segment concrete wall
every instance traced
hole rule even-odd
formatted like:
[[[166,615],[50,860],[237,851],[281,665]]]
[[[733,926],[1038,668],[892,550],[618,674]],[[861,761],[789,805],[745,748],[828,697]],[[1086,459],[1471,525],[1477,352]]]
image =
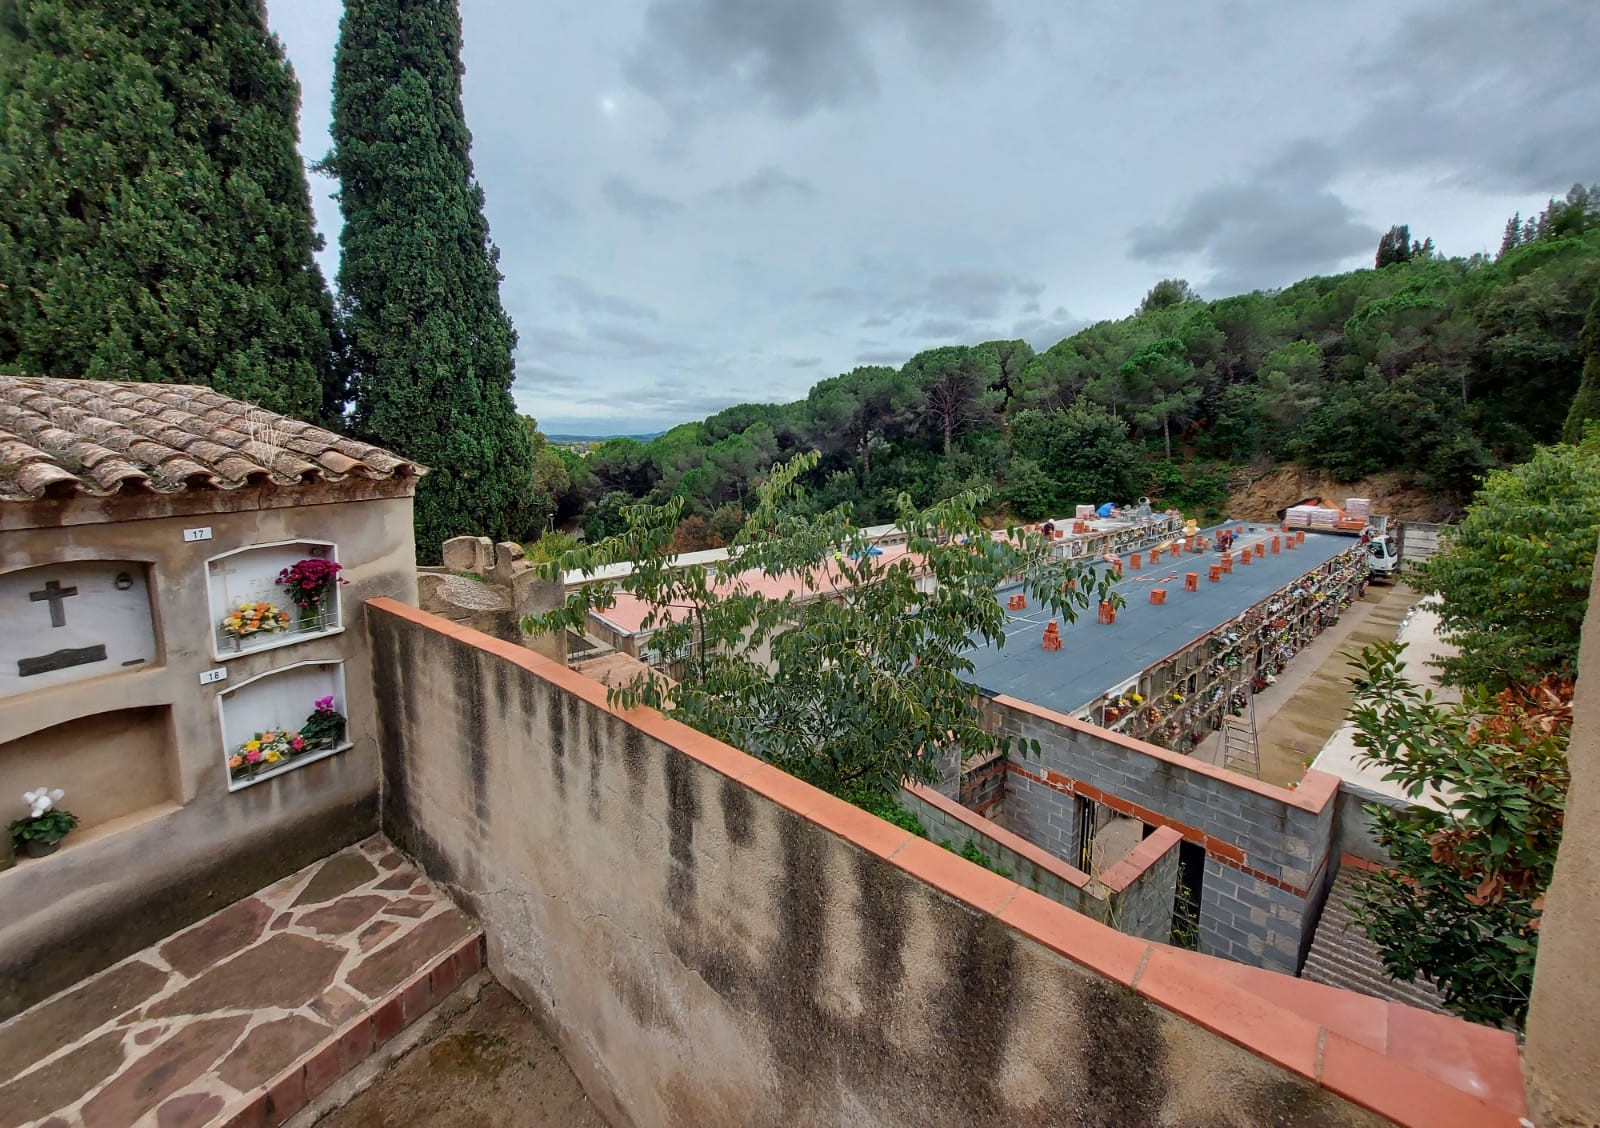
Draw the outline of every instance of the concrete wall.
[[[284,875],[376,829],[378,763],[368,650],[362,621],[369,596],[416,598],[410,486],[353,482],[285,490],[264,488],[66,502],[0,503],[0,573],[62,560],[128,560],[146,564],[158,618],[160,653],[152,664],[0,699],[0,758],[12,756],[32,785],[69,786],[65,807],[86,818],[53,857],[21,861],[0,877],[0,1019]],[[213,622],[207,599],[207,559],[236,547],[301,539],[336,541],[344,568],[344,632],[217,663],[211,653]],[[303,660],[344,660],[351,749],[230,794],[217,711],[217,695],[261,673]],[[75,747],[120,719],[134,723],[125,766],[115,761],[75,762]],[[39,748],[59,752],[66,781],[40,773]],[[26,813],[9,788],[0,798],[1,822]],[[225,665],[228,680],[202,687],[199,674]],[[209,525],[212,539],[185,543],[183,529]]]
[[[1597,557],[1579,657],[1580,675],[1573,701],[1574,721],[1568,751],[1571,782],[1566,803],[1563,835],[1541,925],[1527,1032],[1525,1063],[1530,1103],[1540,1125],[1600,1125],[1600,977],[1595,970],[1595,920],[1600,917],[1600,691],[1600,561]]]
[[[1449,534],[1454,526],[1439,524],[1407,521],[1400,523],[1398,545],[1402,559],[1410,563],[1420,563],[1429,559],[1438,551],[1443,537]]]
[[[1075,804],[1080,796],[1154,826],[1169,826],[1206,851],[1200,914],[1200,951],[1293,974],[1303,960],[1327,885],[1338,781],[1324,773],[1310,772],[1298,791],[1275,787],[1011,698],[998,697],[988,703],[992,725],[1005,734],[1041,742],[1040,757],[1013,755],[1009,763],[1004,825],[1058,857],[1078,858]]]
[[[543,1015],[590,1096],[614,1124],[709,1127],[766,1124],[1144,1125],[1217,1123],[1220,1108],[1231,1125],[1368,1124],[1380,1122],[1319,1082],[1323,1045],[1345,1047],[1340,1038],[1207,974],[1212,961],[1123,936],[647,709],[619,715],[606,708],[604,687],[514,646],[382,600],[369,611],[384,771],[383,818],[387,833],[484,922],[493,974]]]
[[[901,789],[901,804],[922,821],[932,842],[949,843],[958,853],[969,841],[990,858],[993,864],[1024,887],[1127,934],[1166,944],[1171,937],[1180,834],[1162,827],[1106,871],[1103,881],[1071,866],[1007,830],[927,787],[915,785]]]

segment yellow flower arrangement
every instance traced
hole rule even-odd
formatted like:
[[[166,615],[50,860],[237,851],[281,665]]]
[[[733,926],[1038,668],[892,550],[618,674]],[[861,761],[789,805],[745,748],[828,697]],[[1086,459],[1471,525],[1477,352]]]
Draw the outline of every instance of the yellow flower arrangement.
[[[286,612],[267,602],[244,602],[223,618],[222,627],[224,634],[242,638],[255,634],[287,630],[291,623]]]

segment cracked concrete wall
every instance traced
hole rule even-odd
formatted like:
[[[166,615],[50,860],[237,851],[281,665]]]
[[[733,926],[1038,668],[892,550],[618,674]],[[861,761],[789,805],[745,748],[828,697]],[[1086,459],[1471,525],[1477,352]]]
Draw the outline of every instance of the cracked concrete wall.
[[[771,773],[704,737],[651,718],[652,732],[681,733],[671,745],[603,707],[603,691],[539,658],[414,612],[373,606],[368,617],[380,696],[384,829],[483,922],[494,975],[543,1016],[597,1107],[616,1124],[710,1128],[768,1124],[931,1125],[1216,1125],[1221,1108],[1232,1125],[1373,1124],[1379,1120],[1078,964],[712,767]],[[783,776],[769,790],[809,791]]]

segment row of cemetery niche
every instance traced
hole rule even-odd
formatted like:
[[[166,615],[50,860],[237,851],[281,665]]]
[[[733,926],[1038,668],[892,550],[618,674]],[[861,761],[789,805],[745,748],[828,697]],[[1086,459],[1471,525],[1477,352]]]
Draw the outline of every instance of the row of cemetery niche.
[[[212,650],[223,663],[245,654],[285,647],[343,631],[342,583],[335,544],[300,541],[249,547],[212,558],[207,564]],[[218,709],[230,790],[239,790],[341,751],[349,746],[345,714],[344,668],[340,661],[304,661],[266,672],[218,695]]]
[[[0,702],[44,689],[155,668],[169,661],[168,651],[198,658],[200,666],[222,663],[200,673],[202,683],[228,681],[226,663],[246,655],[336,635],[344,630],[340,569],[333,543],[305,540],[244,547],[207,560],[205,645],[194,646],[196,623],[176,621],[155,596],[151,563],[125,560],[64,561],[0,574],[0,607],[9,608],[0,637]],[[224,688],[217,698],[218,720],[230,790],[247,786],[347,748],[343,663],[331,659],[293,662]],[[53,742],[40,733],[30,743],[43,746]]]
[[[1228,623],[1145,669],[1135,681],[1092,702],[1081,715],[1113,731],[1186,753],[1212,733],[1227,715],[1242,715],[1249,706],[1249,697],[1270,685],[1295,654],[1338,619],[1364,589],[1368,575],[1363,552],[1356,546],[1259,602]]]

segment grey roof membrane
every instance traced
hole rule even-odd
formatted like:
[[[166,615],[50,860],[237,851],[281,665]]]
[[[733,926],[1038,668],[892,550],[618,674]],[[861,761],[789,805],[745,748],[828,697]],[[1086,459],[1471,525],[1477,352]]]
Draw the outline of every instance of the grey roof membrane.
[[[1244,526],[1246,532],[1236,540],[1234,569],[1216,584],[1207,580],[1208,566],[1221,558],[1214,549],[1198,554],[1185,553],[1135,572],[1126,565],[1118,589],[1127,602],[1112,625],[1099,625],[1093,606],[1072,624],[1059,623],[1064,646],[1052,653],[1043,650],[1042,635],[1051,616],[1032,601],[1026,610],[1006,613],[1005,646],[979,646],[967,652],[975,667],[968,679],[989,695],[1007,695],[1063,713],[1073,712],[1194,640],[1222,626],[1279,589],[1353,547],[1354,537],[1308,531],[1304,545],[1272,555],[1270,550],[1247,566],[1237,563],[1239,549],[1270,540],[1277,527],[1232,521],[1203,530],[1209,540],[1217,529]],[[1191,593],[1183,590],[1184,572],[1199,573],[1199,591]],[[1149,592],[1157,587],[1168,590],[1164,605],[1150,604]],[[1002,604],[1018,587],[998,591]]]

